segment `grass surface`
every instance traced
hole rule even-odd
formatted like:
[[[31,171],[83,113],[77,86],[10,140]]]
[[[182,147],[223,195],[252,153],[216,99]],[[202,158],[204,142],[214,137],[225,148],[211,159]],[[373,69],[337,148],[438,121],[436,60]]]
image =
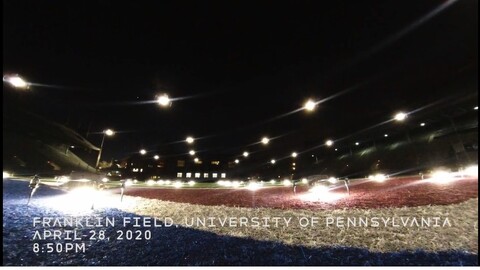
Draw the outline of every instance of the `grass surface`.
[[[124,266],[181,265],[405,265],[478,265],[478,230],[476,222],[478,218],[478,199],[472,199],[462,203],[440,206],[403,207],[378,209],[288,210],[265,208],[249,208],[218,206],[208,206],[169,202],[128,196],[120,204],[119,195],[108,191],[103,192],[105,206],[90,210],[91,201],[77,201],[73,204],[68,193],[57,188],[40,187],[30,205],[26,205],[29,190],[28,181],[15,181],[3,180],[3,187],[3,245],[3,265],[15,266],[26,265],[74,266],[79,265],[99,266],[114,265]],[[452,227],[439,229],[405,228],[327,228],[323,227],[303,228],[296,226],[228,228],[193,227],[181,226],[153,228],[151,240],[129,241],[114,240],[118,230],[139,230],[131,224],[126,227],[119,226],[96,228],[103,230],[111,239],[104,241],[81,240],[88,245],[86,253],[34,253],[32,249],[32,237],[34,230],[43,230],[43,226],[32,227],[32,218],[37,217],[64,217],[72,214],[92,217],[114,217],[120,220],[124,217],[171,217],[181,225],[184,217],[236,217],[240,216],[279,217],[339,216],[360,215],[369,217],[376,215],[385,216],[432,216],[451,217]],[[72,228],[88,234],[89,228],[76,227]],[[82,202],[84,206],[74,211],[69,205],[80,207]]]
[[[128,200],[133,200],[132,207],[127,210],[139,215],[162,218],[171,217],[177,225],[186,226],[188,220],[199,218],[202,219],[210,217],[218,218],[245,217],[250,218],[257,217],[261,218],[268,217],[292,218],[291,225],[285,226],[255,227],[251,226],[241,227],[222,227],[219,220],[215,222],[216,227],[198,225],[195,229],[209,231],[226,236],[245,237],[265,241],[276,241],[291,245],[299,245],[316,248],[320,247],[345,246],[363,248],[378,252],[386,252],[422,249],[428,251],[462,250],[478,254],[478,230],[477,226],[478,214],[478,199],[472,199],[464,203],[449,205],[413,207],[373,209],[344,209],[315,211],[309,210],[288,210],[265,208],[252,208],[217,206],[208,206],[169,202],[133,197],[128,197]],[[333,226],[327,227],[324,222],[328,218],[334,218],[343,217],[363,217],[369,219],[375,217],[383,218],[406,217],[421,219],[421,217],[438,217],[444,221],[447,217],[451,226],[441,227],[394,227],[390,226],[370,227],[354,227],[344,228]],[[316,226],[301,227],[298,220],[302,218],[310,219],[315,216],[321,222]]]

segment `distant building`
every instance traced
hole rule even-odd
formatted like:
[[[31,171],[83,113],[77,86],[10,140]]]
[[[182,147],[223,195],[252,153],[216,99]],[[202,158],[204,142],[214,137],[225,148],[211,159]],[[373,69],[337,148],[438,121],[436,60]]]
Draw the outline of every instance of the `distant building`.
[[[132,178],[140,180],[153,179],[169,179],[194,180],[198,182],[212,182],[227,178],[236,176],[233,172],[233,168],[231,162],[217,159],[199,160],[196,161],[191,158],[176,158],[172,157],[168,158],[161,158],[157,159],[144,157],[139,155],[135,155],[127,159],[123,175],[124,178]]]
[[[199,182],[213,182],[224,179],[243,179],[241,180],[254,179],[291,178],[297,174],[298,166],[298,161],[280,163],[274,166],[270,164],[263,164],[253,160],[243,160],[236,163],[235,159],[217,158],[194,159],[190,156],[178,157],[180,156],[161,157],[157,159],[147,157],[140,155],[133,155],[122,161],[122,178],[129,178],[141,180],[153,179],[156,180],[179,180],[186,181],[193,180]],[[117,174],[119,169],[115,168]]]

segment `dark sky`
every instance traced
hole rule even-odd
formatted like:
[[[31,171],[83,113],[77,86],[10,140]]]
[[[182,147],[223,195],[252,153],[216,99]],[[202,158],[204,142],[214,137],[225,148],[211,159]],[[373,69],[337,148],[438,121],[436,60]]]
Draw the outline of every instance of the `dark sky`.
[[[272,156],[288,155],[292,150],[301,151],[328,138],[340,138],[377,123],[387,120],[398,110],[410,111],[450,95],[477,92],[478,54],[478,2],[473,0],[447,1],[124,1],[44,1],[4,0],[3,71],[21,74],[31,82],[55,87],[32,86],[31,93],[37,101],[31,109],[54,120],[73,128],[82,134],[112,128],[121,132],[106,142],[104,159],[123,157],[142,148],[171,154],[187,152],[186,144],[169,144],[191,135],[204,138],[196,142],[195,149],[209,155],[235,155],[247,150],[252,152],[263,149],[260,145],[248,146],[266,135],[273,137],[289,134],[271,142],[267,149]],[[351,87],[351,91],[320,104],[314,113],[299,112],[273,121],[268,120],[300,108],[308,98],[324,99]],[[144,101],[150,101],[163,91],[178,99],[167,109]],[[95,145],[100,143],[101,135],[93,134],[88,137]]]

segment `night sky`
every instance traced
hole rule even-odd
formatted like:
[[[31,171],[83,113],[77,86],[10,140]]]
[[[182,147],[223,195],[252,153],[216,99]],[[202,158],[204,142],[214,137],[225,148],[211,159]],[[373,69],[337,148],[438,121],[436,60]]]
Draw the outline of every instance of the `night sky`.
[[[110,128],[120,132],[106,141],[103,159],[122,158],[142,148],[162,154],[180,154],[190,150],[184,143],[175,143],[191,135],[198,138],[194,147],[201,155],[220,156],[239,155],[245,150],[252,152],[263,150],[276,157],[301,151],[324,142],[328,138],[342,138],[369,126],[388,120],[397,110],[411,111],[446,97],[477,93],[478,53],[478,2],[473,0],[447,1],[122,1],[42,1],[4,0],[3,73],[18,73],[34,84],[29,91],[35,101],[30,110],[74,129],[84,136],[90,130],[88,140],[99,146],[103,129]],[[337,96],[321,103],[313,113],[302,111],[279,118],[275,118],[300,108],[308,98],[320,100]],[[158,93],[167,93],[175,99],[170,108],[162,108],[151,102]],[[266,146],[252,145],[264,136],[275,137],[284,135]]]

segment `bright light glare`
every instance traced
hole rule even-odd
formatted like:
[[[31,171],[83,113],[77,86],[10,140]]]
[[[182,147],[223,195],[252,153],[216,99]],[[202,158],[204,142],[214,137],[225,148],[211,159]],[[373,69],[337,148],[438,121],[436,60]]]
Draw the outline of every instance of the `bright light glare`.
[[[316,105],[316,104],[313,100],[309,100],[305,103],[304,108],[305,109],[308,111],[313,111],[315,109]]]
[[[295,152],[294,152],[290,155],[294,158],[295,158],[299,155]]]
[[[174,187],[177,188],[181,188],[183,186],[182,182],[177,181],[174,183]]]
[[[335,143],[331,140],[328,140],[324,143],[328,146],[331,146]]]
[[[292,182],[290,180],[286,179],[283,181],[283,185],[286,186],[291,186],[292,184]]]
[[[132,186],[133,185],[133,181],[129,179],[125,181],[125,186]]]
[[[194,138],[189,136],[189,137],[186,138],[186,142],[190,144],[192,144],[194,142]]]
[[[109,179],[105,177],[104,178],[103,177],[101,181],[104,183],[110,182],[109,181]]]
[[[246,157],[250,156],[249,155],[249,153],[245,151],[244,153],[243,151],[243,156]]]
[[[194,162],[197,163],[199,162],[199,158],[194,158]]]
[[[110,129],[106,129],[104,132],[105,135],[110,136],[112,136],[116,133],[114,131]]]
[[[40,203],[44,206],[61,211],[70,216],[83,216],[87,215],[90,216],[92,211],[92,205],[95,210],[107,208],[116,208],[120,207],[119,195],[112,192],[100,191],[91,186],[83,186],[72,189],[63,195],[54,196],[50,196],[42,198],[37,198],[36,203]],[[131,207],[136,203],[128,198],[123,198],[122,207]]]
[[[80,187],[72,190],[67,194],[69,199],[65,203],[70,207],[74,207],[79,205],[83,205],[85,208],[85,202],[88,202],[89,200],[85,198],[91,198],[98,195],[98,191],[96,190],[92,187]]]
[[[156,182],[155,181],[150,179],[151,180],[149,180],[146,182],[148,186],[153,186]]]
[[[432,173],[430,178],[430,182],[440,184],[446,184],[451,182],[455,180],[455,178],[453,174],[449,172],[441,170],[437,170]]]
[[[252,191],[255,191],[261,188],[261,184],[260,184],[256,182],[250,182],[246,188]]]
[[[368,178],[371,180],[378,182],[383,182],[387,179],[386,175],[382,174],[378,173],[380,174],[370,175]]]
[[[193,156],[194,154],[195,156],[195,151],[194,150],[190,150],[189,153],[189,154]]]
[[[158,160],[160,158],[159,155],[155,155],[154,158],[156,160]]]
[[[157,99],[158,104],[162,106],[166,106],[170,105],[171,101],[168,95],[166,94],[162,94],[164,95],[159,96]]]
[[[303,178],[302,181],[303,184],[308,184],[308,182],[307,178]]]
[[[454,181],[464,179],[465,175],[472,176],[477,175],[478,178],[478,166],[474,165],[474,166],[469,167],[464,170],[457,172],[450,172],[443,170],[437,170],[433,172],[432,173],[430,177],[427,181],[437,184],[448,184]]]
[[[269,143],[270,139],[269,141],[269,138],[265,137],[263,137],[261,141],[263,145],[264,144],[265,145]]]
[[[470,166],[463,170],[463,174],[467,175],[468,176],[473,176],[478,177],[478,165],[473,165],[471,166]]]
[[[299,196],[301,200],[306,201],[319,201],[329,203],[345,197],[347,195],[340,193],[336,193],[330,192],[329,188],[325,186],[316,186],[312,188],[308,192]]]
[[[334,177],[329,177],[327,181],[332,184],[334,184],[338,182],[338,179]]]
[[[237,165],[239,162],[239,160],[237,159],[234,161]]]
[[[148,152],[144,149],[142,149],[139,151],[141,155],[144,155]]]
[[[271,181],[270,179],[270,184],[275,184],[276,182],[276,181],[272,179]]]
[[[165,183],[165,184],[170,185],[171,183],[171,181],[170,180],[166,180]]]
[[[223,180],[219,180],[221,181],[217,181],[217,183],[219,186],[228,187],[238,188],[239,187],[244,183],[236,180],[235,181]]]
[[[328,187],[319,185],[320,186],[316,186],[310,189],[309,191],[312,192],[319,194],[321,194],[329,192],[329,188]]]
[[[474,110],[478,110],[478,106],[476,106],[475,105]]]
[[[7,178],[11,177],[10,173],[4,171],[3,173],[3,177],[4,179]]]
[[[163,180],[159,180],[158,179],[157,184],[161,185],[165,184],[165,181]]]
[[[270,162],[272,163],[270,164],[275,164],[276,162],[275,158],[274,160],[273,158]]]
[[[196,183],[196,182],[192,180],[188,182],[189,187],[190,186],[194,186]]]
[[[397,113],[394,117],[394,119],[397,121],[402,121],[406,119],[407,118],[407,114],[402,112]]]
[[[28,83],[23,79],[17,75],[13,75],[15,76],[5,76],[3,79],[3,81],[10,83],[13,87],[18,88],[28,88]]]
[[[421,127],[422,125],[422,127],[426,125],[426,124],[422,122],[420,125]]]
[[[92,180],[84,178],[80,178],[82,179],[76,179],[76,181],[81,182],[85,182],[83,183],[89,182],[93,181]]]
[[[59,176],[61,177],[57,178],[57,182],[63,183],[62,184],[67,182],[70,181],[70,177],[68,176]]]

